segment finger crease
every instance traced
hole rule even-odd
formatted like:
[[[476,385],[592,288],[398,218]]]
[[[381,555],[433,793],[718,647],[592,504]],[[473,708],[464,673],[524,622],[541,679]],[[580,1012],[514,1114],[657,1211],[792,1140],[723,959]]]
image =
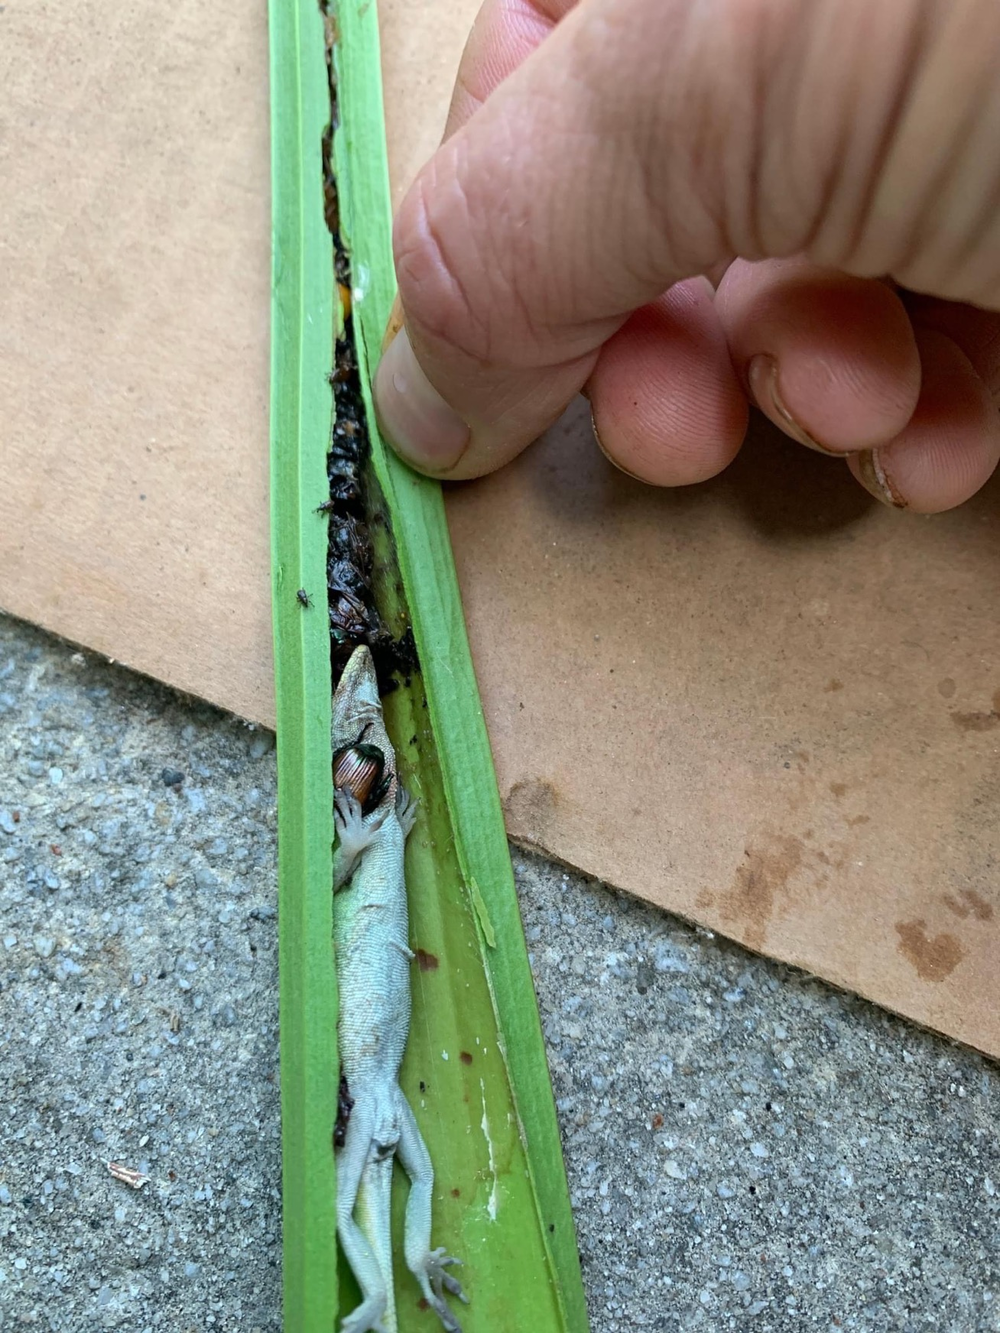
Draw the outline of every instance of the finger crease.
[[[927,2],[924,0],[913,23],[908,44],[900,64],[899,76],[878,141],[872,156],[870,169],[859,201],[857,220],[853,234],[846,249],[846,254],[850,255],[858,249],[870,226],[872,212],[886,165],[898,138],[915,85],[923,51],[927,45],[929,22]],[[921,215],[919,209],[915,215],[919,222]],[[853,107],[847,107],[848,115],[853,111]]]

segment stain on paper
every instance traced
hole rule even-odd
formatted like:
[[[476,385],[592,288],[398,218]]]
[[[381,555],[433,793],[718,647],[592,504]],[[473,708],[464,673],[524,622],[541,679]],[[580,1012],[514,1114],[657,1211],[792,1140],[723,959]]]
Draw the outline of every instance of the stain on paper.
[[[914,967],[920,977],[925,981],[940,982],[949,976],[963,959],[964,951],[954,935],[944,932],[929,937],[925,920],[920,919],[910,922],[897,922],[895,927],[900,939],[898,949]]]

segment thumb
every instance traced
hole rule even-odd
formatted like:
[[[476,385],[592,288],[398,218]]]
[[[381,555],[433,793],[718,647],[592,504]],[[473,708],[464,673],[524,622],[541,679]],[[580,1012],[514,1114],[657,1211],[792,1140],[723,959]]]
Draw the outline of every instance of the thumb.
[[[995,166],[942,171],[950,148],[973,141],[968,124],[985,89],[991,118],[997,119],[995,0],[904,0],[882,7],[865,0],[723,0],[696,6],[688,0],[581,0],[439,150],[410,190],[397,216],[394,243],[405,327],[387,347],[374,382],[379,420],[388,439],[418,469],[454,479],[481,475],[506,463],[544,430],[588,381],[604,345],[634,312],[686,277],[719,269],[737,256],[752,260],[797,254],[864,276],[885,273],[940,296],[969,299],[954,283],[1000,295],[998,223],[986,204],[999,183]]]

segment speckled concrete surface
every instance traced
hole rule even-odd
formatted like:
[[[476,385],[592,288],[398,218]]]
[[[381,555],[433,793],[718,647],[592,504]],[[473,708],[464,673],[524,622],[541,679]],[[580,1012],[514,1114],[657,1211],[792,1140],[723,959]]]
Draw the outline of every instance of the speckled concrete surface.
[[[280,1327],[280,1242],[274,874],[275,784],[271,738],[9,619],[0,624],[0,1329],[277,1332]],[[874,1333],[1000,1330],[999,1072],[987,1062],[872,1008],[531,857],[514,856],[562,1124],[594,1331],[851,1329]],[[113,1160],[149,1176],[137,1191],[108,1173]]]
[[[1000,1329],[1000,1198],[1000,1076],[988,1062],[851,997],[533,859],[515,859],[559,1110],[595,1330],[855,1330],[878,1333]]]

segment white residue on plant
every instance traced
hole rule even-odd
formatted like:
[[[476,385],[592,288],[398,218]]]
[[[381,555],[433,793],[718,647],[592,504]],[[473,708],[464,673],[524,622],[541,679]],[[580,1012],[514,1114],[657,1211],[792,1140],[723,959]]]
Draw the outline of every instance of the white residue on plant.
[[[486,1108],[485,1080],[480,1079],[483,1108],[481,1126],[487,1143],[489,1158],[489,1168],[492,1178],[492,1186],[489,1198],[487,1202],[487,1211],[491,1222],[496,1220],[498,1208],[498,1184],[494,1150]]]
[[[367,265],[359,262],[354,273],[354,285],[352,291],[352,299],[354,304],[360,304],[364,300],[368,290],[369,282],[369,271]]]

